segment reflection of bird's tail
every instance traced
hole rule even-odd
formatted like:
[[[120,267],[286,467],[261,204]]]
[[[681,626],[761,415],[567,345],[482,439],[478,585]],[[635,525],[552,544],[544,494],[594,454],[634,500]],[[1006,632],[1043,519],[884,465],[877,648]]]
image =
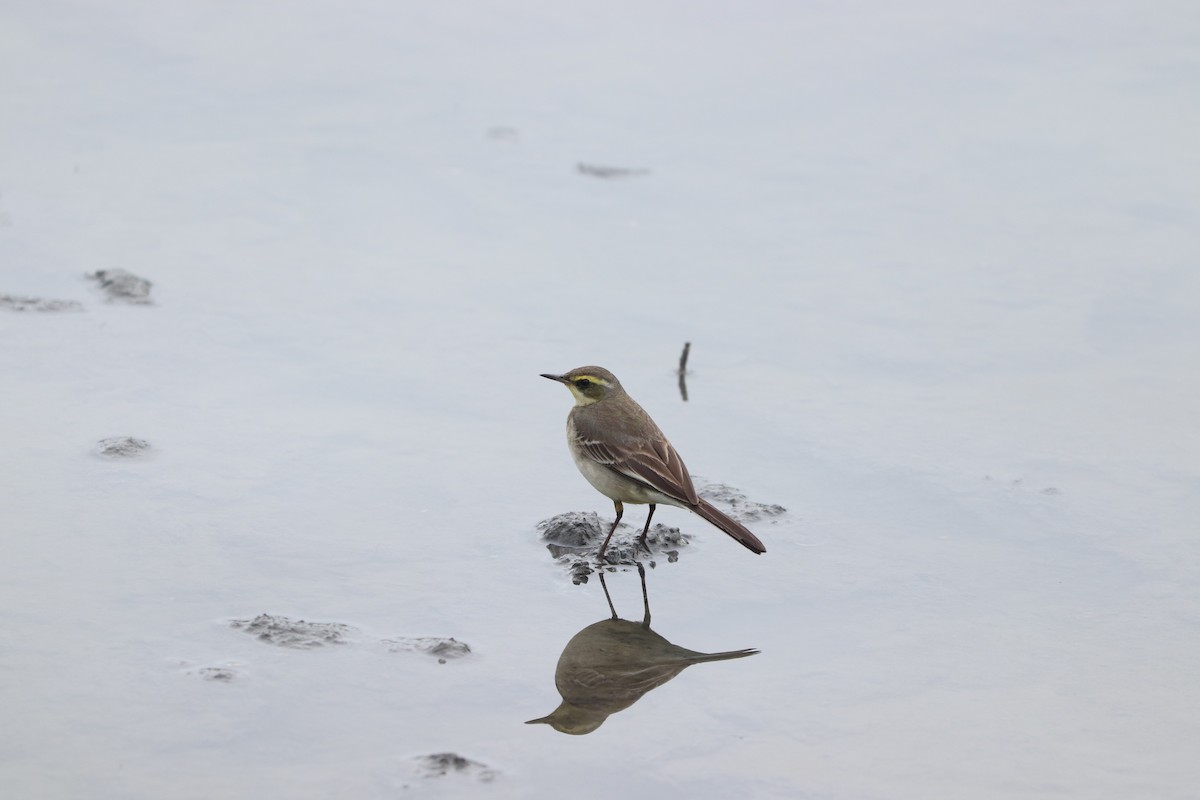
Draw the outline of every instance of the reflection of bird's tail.
[[[743,525],[724,514],[704,499],[700,499],[699,504],[690,508],[699,515],[728,534],[748,549],[757,554],[765,553],[766,549],[762,542],[750,531]]]
[[[726,660],[745,657],[760,654],[758,649],[747,649],[709,654],[695,653],[688,660],[694,663],[699,663]]]

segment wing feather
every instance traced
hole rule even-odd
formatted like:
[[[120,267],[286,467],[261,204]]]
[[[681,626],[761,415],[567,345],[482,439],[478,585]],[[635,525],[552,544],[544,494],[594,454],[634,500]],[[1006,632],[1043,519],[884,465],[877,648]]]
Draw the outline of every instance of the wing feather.
[[[618,448],[607,442],[580,437],[577,441],[589,458],[625,476],[642,483],[663,494],[691,505],[699,504],[699,499],[685,465],[669,441],[661,437],[643,441],[627,442]]]

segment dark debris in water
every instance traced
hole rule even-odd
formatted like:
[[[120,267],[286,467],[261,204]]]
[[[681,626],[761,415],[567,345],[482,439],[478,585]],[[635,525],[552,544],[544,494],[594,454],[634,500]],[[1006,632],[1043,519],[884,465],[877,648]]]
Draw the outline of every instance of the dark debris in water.
[[[83,306],[77,301],[39,298],[10,295],[0,295],[0,308],[20,312],[32,311],[44,313],[67,312],[76,312],[83,311]]]
[[[481,782],[490,782],[496,778],[498,774],[496,770],[481,763],[452,752],[445,752],[416,757],[416,761],[418,774],[424,778],[438,778],[453,774],[469,777]]]
[[[97,454],[109,458],[133,458],[143,455],[151,446],[147,440],[129,436],[111,437],[99,440],[97,447]]]
[[[96,281],[111,301],[123,302],[133,304],[148,304],[152,302],[149,296],[153,284],[149,280],[133,274],[123,269],[109,269],[87,274],[88,278]]]

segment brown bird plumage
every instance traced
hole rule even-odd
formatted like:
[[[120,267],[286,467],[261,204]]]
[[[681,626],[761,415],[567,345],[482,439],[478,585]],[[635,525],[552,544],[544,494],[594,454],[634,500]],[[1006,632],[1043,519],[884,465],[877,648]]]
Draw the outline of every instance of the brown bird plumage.
[[[656,505],[662,503],[689,509],[725,532],[752,552],[763,553],[766,547],[751,531],[698,496],[686,467],[673,446],[642,407],[629,396],[614,375],[603,367],[589,366],[575,369],[562,375],[543,374],[547,378],[563,383],[572,391],[577,403],[569,414],[567,428],[568,444],[577,466],[586,479],[600,492],[613,500],[617,516],[599,552],[601,558],[623,514],[623,502],[650,504],[650,510],[640,540],[643,546]]]

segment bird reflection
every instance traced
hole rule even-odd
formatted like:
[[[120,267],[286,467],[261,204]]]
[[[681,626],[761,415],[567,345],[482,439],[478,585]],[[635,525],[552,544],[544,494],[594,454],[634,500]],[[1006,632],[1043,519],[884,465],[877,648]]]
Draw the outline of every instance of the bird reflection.
[[[611,613],[611,618],[589,625],[575,635],[567,644],[556,666],[555,684],[564,701],[546,717],[530,720],[526,724],[547,723],[560,732],[575,735],[587,734],[597,729],[612,714],[626,709],[651,690],[671,680],[686,668],[697,663],[735,659],[757,654],[759,650],[749,649],[707,654],[678,647],[650,629],[650,615],[644,567],[639,562],[637,566],[642,588],[644,617],[641,623],[619,619],[601,571],[600,578]]]

